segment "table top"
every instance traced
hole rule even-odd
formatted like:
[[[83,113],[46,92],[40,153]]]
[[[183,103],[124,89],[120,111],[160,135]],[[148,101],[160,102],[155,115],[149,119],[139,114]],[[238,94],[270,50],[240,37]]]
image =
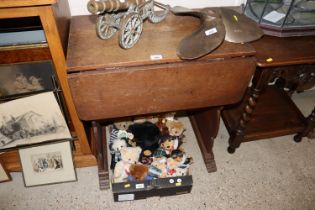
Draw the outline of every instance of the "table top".
[[[257,65],[260,67],[271,67],[291,65],[310,63],[315,63],[315,36],[291,37],[281,37],[269,36],[265,35],[262,39],[252,43],[252,44],[256,51]]]
[[[95,28],[96,16],[77,16],[72,18],[70,30],[67,59],[68,72],[91,70],[99,68],[109,68],[125,66],[132,66],[169,63],[184,62],[176,56],[176,52],[178,45],[183,38],[197,29],[200,24],[199,19],[188,16],[176,16],[169,14],[165,20],[157,24],[153,24],[147,21],[144,22],[143,31],[139,40],[133,48],[126,50],[119,47],[118,40],[118,33],[108,40],[102,40],[97,37]],[[235,57],[246,56],[252,56],[256,52],[250,44],[236,44],[227,42],[223,42],[223,44],[211,53],[198,60],[207,60],[211,59]],[[160,60],[151,60],[150,55],[160,55],[164,58]]]

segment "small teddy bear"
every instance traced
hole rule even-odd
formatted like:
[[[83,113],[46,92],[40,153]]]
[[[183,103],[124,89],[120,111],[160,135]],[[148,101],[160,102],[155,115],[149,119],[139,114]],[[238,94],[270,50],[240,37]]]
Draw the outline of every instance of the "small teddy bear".
[[[177,163],[178,161],[178,167],[184,168],[188,168],[193,162],[193,158],[190,156],[189,156],[183,151],[179,149],[175,149],[177,150],[173,150],[171,154],[171,158],[175,160]]]
[[[178,165],[179,164],[175,159],[171,158],[167,158],[167,176],[174,176],[175,172],[176,173]]]
[[[161,157],[157,158],[153,158],[153,163],[152,161],[151,166],[155,167],[161,171],[159,178],[165,178],[167,175],[167,158],[165,157]]]
[[[167,157],[168,155],[168,158],[171,154],[173,150],[178,149],[179,145],[179,142],[177,138],[174,138],[170,136],[163,136],[160,141],[160,148],[162,148],[165,152]]]
[[[175,176],[184,176],[188,175],[188,168],[177,167],[176,170],[176,172],[172,175]]]
[[[130,167],[130,175],[128,176],[128,180],[131,181],[140,181],[147,180],[149,179],[148,174],[148,167],[147,165],[139,164],[132,164]]]
[[[185,152],[179,149],[177,149],[173,151],[172,150],[171,157],[167,159],[167,163],[168,169],[167,175],[168,177],[177,176],[183,176],[187,175],[189,167],[193,163],[193,159],[187,155],[186,154]]]
[[[129,127],[128,132],[131,132],[134,136],[136,144],[136,145],[141,147],[143,152],[147,152],[148,153],[153,154],[153,151],[157,149],[159,146],[159,137],[160,133],[158,127],[154,124],[150,122],[146,122],[142,123],[139,123],[141,124],[136,123],[130,126]]]
[[[126,131],[133,122],[127,119],[125,120],[127,121],[117,121],[113,123],[115,128],[118,130],[122,130]]]
[[[111,163],[110,168],[113,169],[115,168],[116,163],[120,161],[121,159],[121,155],[120,150],[125,147],[127,147],[127,143],[126,140],[122,139],[117,139],[113,141],[112,141],[109,146],[111,155]]]
[[[139,147],[123,147],[120,151],[121,155],[121,159],[116,165],[114,169],[114,174],[113,181],[114,183],[127,181],[128,176],[130,173],[130,168],[131,164],[135,164],[138,163],[139,159],[142,149]]]
[[[166,122],[166,126],[168,129],[169,135],[176,137],[182,138],[184,137],[183,135],[185,134],[183,134],[185,130],[183,123],[179,122],[181,121],[173,120],[171,120]]]
[[[162,136],[169,135],[169,133],[168,129],[166,125],[166,122],[167,120],[163,118],[158,118],[158,120],[156,124],[156,125],[159,129],[160,131],[160,135]]]

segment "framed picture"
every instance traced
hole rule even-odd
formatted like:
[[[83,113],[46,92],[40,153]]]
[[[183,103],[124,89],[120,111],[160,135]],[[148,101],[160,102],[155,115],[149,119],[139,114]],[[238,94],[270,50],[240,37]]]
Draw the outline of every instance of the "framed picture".
[[[7,98],[11,98],[15,96],[23,95],[29,93],[33,93],[47,91],[54,89],[54,79],[53,74],[54,76],[53,66],[51,61],[42,61],[40,62],[22,63],[6,65],[0,65],[0,97],[2,100]]]
[[[0,183],[2,182],[6,182],[12,180],[10,175],[6,169],[5,168],[0,158]]]
[[[57,143],[52,143],[40,146],[19,149],[19,154],[23,172],[24,182],[26,187],[42,185],[60,183],[73,181],[77,181],[76,173],[74,167],[71,148],[70,141],[65,141]]]
[[[71,139],[71,135],[63,115],[53,92],[47,92],[21,98],[0,104],[0,152],[5,149],[18,147],[38,143],[61,139]]]

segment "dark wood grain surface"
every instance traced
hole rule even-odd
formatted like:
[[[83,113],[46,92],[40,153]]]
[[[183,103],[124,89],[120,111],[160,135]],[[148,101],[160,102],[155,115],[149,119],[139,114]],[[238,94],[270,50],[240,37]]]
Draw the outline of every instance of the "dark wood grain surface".
[[[282,37],[266,36],[266,35],[261,39],[252,43],[253,46],[256,50],[257,65],[261,67],[273,67],[291,65],[310,63],[315,63],[315,36],[295,37],[285,37],[287,38]]]
[[[71,74],[68,76],[70,86],[79,116],[82,120],[93,120],[161,112],[190,109],[228,104],[234,103],[239,101],[247,87],[248,83],[255,68],[255,63],[253,59],[248,58],[211,62],[186,62],[174,64],[169,64],[137,67],[133,67]]]
[[[301,141],[301,138],[307,136],[314,126],[313,112],[308,119],[304,117],[302,113],[289,96],[294,90],[298,90],[298,85],[302,85],[312,81],[311,73],[307,76],[306,66],[311,69],[314,66],[309,64],[315,63],[315,36],[295,37],[289,37],[283,38],[271,36],[265,36],[252,44],[256,50],[257,66],[250,90],[246,94],[241,103],[225,107],[222,116],[230,136],[228,151],[232,153],[239,147],[242,142],[269,138],[292,134],[298,134],[293,138],[296,142]],[[277,81],[275,85],[271,85],[277,76],[284,80],[294,80],[294,85],[291,92],[285,89],[287,83]]]
[[[199,19],[192,17],[175,16],[170,13],[165,20],[158,24],[152,24],[147,21],[144,24],[144,29],[138,42],[133,48],[127,50],[119,48],[118,39],[118,32],[110,40],[102,40],[97,37],[95,26],[95,16],[78,16],[72,19],[70,28],[69,43],[69,49],[67,57],[68,72],[87,70],[92,70],[98,68],[110,68],[122,66],[132,66],[154,64],[173,63],[182,61],[176,56],[176,50],[181,40],[199,27]],[[220,47],[201,60],[207,60],[211,59],[235,57],[254,55],[256,51],[248,44],[236,44],[224,42]],[[150,56],[156,54],[162,55],[163,59],[156,61],[150,60]]]

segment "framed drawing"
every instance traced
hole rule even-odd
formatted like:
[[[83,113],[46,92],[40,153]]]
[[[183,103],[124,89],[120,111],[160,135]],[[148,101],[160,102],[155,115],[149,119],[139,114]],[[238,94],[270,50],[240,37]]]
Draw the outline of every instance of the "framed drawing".
[[[47,91],[54,89],[54,83],[53,78],[54,80],[53,74],[54,76],[53,66],[51,61],[42,61],[40,62],[22,63],[6,65],[0,65],[0,98],[2,99],[11,98],[15,96],[23,95],[29,93],[33,93]]]
[[[5,168],[0,158],[0,183],[2,182],[6,182],[12,180],[10,175],[6,169]]]
[[[47,92],[21,98],[0,104],[0,151],[27,145],[61,139],[71,139],[71,135],[67,126],[66,122],[53,92]]]
[[[77,179],[74,167],[71,148],[70,141],[65,141],[57,143],[52,143],[40,146],[19,149],[19,153],[23,172],[24,182],[26,187],[42,185],[76,181]]]

